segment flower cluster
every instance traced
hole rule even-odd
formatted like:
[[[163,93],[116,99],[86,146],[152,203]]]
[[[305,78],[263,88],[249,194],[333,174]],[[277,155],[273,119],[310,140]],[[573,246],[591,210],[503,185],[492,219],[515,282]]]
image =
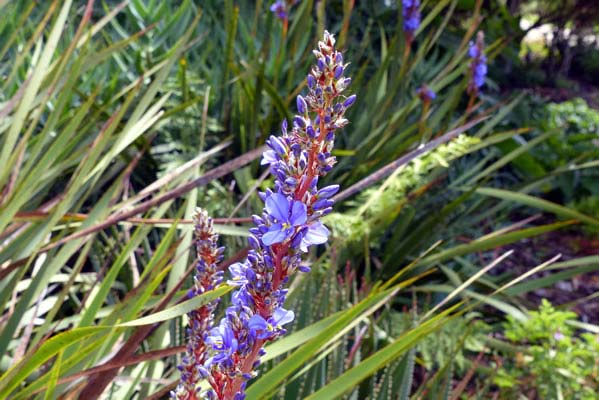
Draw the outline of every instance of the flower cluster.
[[[189,313],[189,326],[186,331],[188,338],[186,353],[179,368],[181,372],[181,380],[175,391],[171,393],[171,397],[180,400],[193,400],[197,398],[196,386],[201,379],[207,375],[207,371],[203,366],[207,359],[208,333],[213,323],[215,309],[219,303],[217,299]],[[197,209],[194,218],[194,238],[197,256],[197,262],[194,273],[194,285],[188,292],[189,298],[199,295],[212,290],[222,282],[224,272],[217,270],[217,264],[221,261],[224,248],[217,245],[218,235],[214,233],[213,222],[205,210]]]
[[[402,0],[403,29],[406,34],[407,42],[411,43],[414,37],[414,33],[418,28],[420,24],[421,15],[419,10],[420,4],[420,0]]]
[[[231,278],[228,283],[237,287],[232,296],[232,304],[219,324],[209,332],[205,342],[211,346],[210,357],[205,364],[207,378],[212,388],[204,395],[209,398],[243,400],[247,380],[254,376],[266,343],[285,333],[284,326],[294,319],[294,313],[283,308],[287,292],[285,285],[295,271],[309,272],[309,268],[302,263],[302,255],[310,246],[325,243],[329,232],[319,219],[333,210],[331,197],[340,189],[336,184],[318,189],[318,181],[335,165],[335,157],[331,156],[336,130],[347,125],[348,121],[344,116],[346,109],[355,102],[356,96],[342,96],[352,80],[344,76],[346,66],[341,53],[335,49],[335,38],[326,31],[315,52],[316,62],[307,77],[308,95],[297,97],[297,113],[290,129],[284,121],[280,137],[271,136],[267,142],[269,149],[264,153],[262,164],[268,165],[275,180],[273,189],[260,194],[265,206],[262,215],[253,216],[254,226],[250,231],[249,243],[251,247],[245,262],[233,264],[230,268]]]
[[[467,90],[471,96],[475,96],[480,93],[480,89],[483,85],[487,72],[487,59],[484,53],[484,34],[482,31],[477,33],[477,38],[475,43],[470,42],[469,55],[472,61],[470,65],[471,77]]]

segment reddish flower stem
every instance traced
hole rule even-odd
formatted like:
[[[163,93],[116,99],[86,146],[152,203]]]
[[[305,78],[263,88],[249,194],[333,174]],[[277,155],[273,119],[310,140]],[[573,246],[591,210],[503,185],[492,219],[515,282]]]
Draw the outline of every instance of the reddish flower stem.
[[[266,340],[261,339],[257,339],[254,343],[251,353],[246,357],[241,367],[242,374],[250,373],[253,369],[253,365],[257,358],[260,350],[263,346]],[[223,394],[222,400],[232,400],[237,392],[241,389],[241,386],[245,380],[241,375],[232,379]]]
[[[317,154],[320,150],[321,144],[326,136],[325,124],[324,120],[325,116],[325,111],[330,103],[328,101],[322,109],[318,110],[319,117],[320,121],[320,135],[312,146],[309,156],[308,162],[306,170],[307,171],[306,178],[303,182],[301,186],[296,190],[295,196],[295,200],[300,201],[304,195],[307,191],[312,181],[316,175],[316,160]]]

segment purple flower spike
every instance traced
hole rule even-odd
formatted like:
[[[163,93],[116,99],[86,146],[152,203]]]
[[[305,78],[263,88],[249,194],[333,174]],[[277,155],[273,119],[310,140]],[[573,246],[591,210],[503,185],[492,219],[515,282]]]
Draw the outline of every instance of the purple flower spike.
[[[219,301],[215,300],[189,313],[189,326],[185,332],[189,335],[185,354],[182,358],[182,364],[177,367],[181,372],[180,382],[175,390],[171,393],[171,397],[177,399],[188,399],[195,395],[198,382],[208,373],[204,366],[208,359],[208,349],[209,343],[204,339],[213,326],[214,313]],[[218,247],[218,235],[214,233],[212,220],[204,210],[198,209],[194,216],[194,238],[197,256],[197,261],[194,276],[194,286],[188,290],[188,298],[208,292],[220,284],[222,280],[222,274],[217,267],[217,263],[222,259],[223,249]]]
[[[404,33],[405,31],[406,33],[409,44],[413,40],[414,34],[420,25],[420,18],[421,18],[419,10],[420,3],[419,0],[402,0],[402,7],[403,5],[402,13],[404,21],[403,24]]]
[[[472,60],[470,64],[470,79],[467,90],[471,96],[476,96],[480,94],[480,90],[484,83],[487,72],[487,59],[484,53],[484,34],[482,31],[477,33],[477,39],[475,43],[470,43],[470,47],[468,53]]]
[[[474,83],[479,88],[483,86],[484,84],[484,80],[487,73],[487,65],[483,63],[477,65],[474,71],[473,77]],[[486,57],[485,60],[486,62]]]
[[[307,218],[306,207],[303,203],[294,200],[290,201],[287,197],[276,192],[266,199],[266,212],[273,217],[276,223],[271,226],[268,231],[262,238],[263,243],[268,246],[285,241],[291,237],[295,231],[295,227],[300,226],[306,222]]]
[[[291,7],[296,4],[299,0],[278,0],[270,6],[270,11],[272,12],[280,19],[287,22],[289,15],[289,11]]]
[[[336,130],[344,128],[349,122],[345,116],[346,109],[354,104],[356,96],[343,93],[352,81],[345,75],[347,65],[343,63],[343,55],[335,49],[334,36],[326,32],[314,53],[316,60],[307,78],[308,92],[297,97],[297,113],[289,126],[284,122],[279,137],[271,136],[267,142],[269,148],[264,153],[260,164],[268,166],[274,181],[274,188],[257,193],[264,204],[263,214],[253,216],[254,227],[250,229],[249,243],[251,247],[246,260],[229,266],[229,285],[235,286],[232,296],[232,302],[218,328],[211,330],[207,342],[211,345],[210,359],[204,364],[202,372],[213,389],[202,394],[203,398],[211,398],[220,400],[243,399],[247,381],[255,375],[266,343],[275,340],[286,332],[283,326],[294,320],[294,312],[283,308],[288,291],[286,287],[295,272],[307,272],[311,269],[302,258],[302,252],[307,252],[311,246],[327,242],[329,231],[319,219],[332,211],[332,198],[339,189],[338,184],[319,189],[318,184],[337,162],[332,154]],[[271,10],[286,20],[288,8],[294,1],[276,1]]]
[[[271,5],[270,10],[272,12],[280,19],[285,20],[288,18],[288,11],[286,2],[282,0],[277,0],[276,2]]]
[[[481,56],[481,53],[479,48],[472,42],[471,43],[470,41],[469,46],[468,54],[470,58],[477,58]]]

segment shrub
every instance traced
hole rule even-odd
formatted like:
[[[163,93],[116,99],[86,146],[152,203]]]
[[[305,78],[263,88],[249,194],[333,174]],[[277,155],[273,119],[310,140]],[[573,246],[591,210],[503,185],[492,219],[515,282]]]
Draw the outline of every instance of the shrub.
[[[576,337],[573,326],[576,319],[576,313],[557,310],[544,298],[538,311],[532,311],[527,320],[519,320],[509,315],[505,328],[505,337],[514,344],[521,346],[522,351],[517,353],[514,358],[503,364],[494,381],[501,387],[506,398],[515,398],[516,393],[529,393],[532,389],[541,399],[595,399],[599,389],[599,337],[588,332]]]

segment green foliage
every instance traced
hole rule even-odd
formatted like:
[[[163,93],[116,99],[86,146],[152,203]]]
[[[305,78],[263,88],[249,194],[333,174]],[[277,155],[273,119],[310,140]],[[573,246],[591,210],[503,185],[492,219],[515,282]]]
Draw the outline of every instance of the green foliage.
[[[539,147],[536,154],[541,162],[550,167],[563,166],[574,161],[578,162],[597,159],[599,152],[594,145],[599,139],[599,111],[592,109],[583,99],[579,98],[561,103],[551,103],[547,105],[547,118],[544,123],[544,128],[548,130],[557,129],[559,133],[547,141],[547,147],[543,146]],[[541,151],[546,156],[541,157]]]
[[[516,277],[476,275],[498,247],[570,225],[572,221],[521,226],[506,218],[516,205],[594,224],[595,220],[562,205],[534,197],[527,186],[542,178],[554,185],[573,161],[578,169],[594,160],[588,142],[596,139],[596,116],[580,105],[551,111],[556,119],[544,130],[569,128],[556,143],[551,132],[535,132],[525,146],[499,147],[522,139],[524,123],[515,123],[518,112],[530,118],[538,108],[526,110],[519,96],[499,99],[490,78],[483,99],[468,110],[465,88],[468,74],[467,47],[482,17],[473,1],[424,2],[423,23],[412,49],[405,49],[400,2],[302,1],[292,8],[288,27],[268,12],[269,2],[200,1],[164,2],[151,0],[109,1],[87,9],[82,2],[0,2],[0,398],[26,399],[79,397],[81,387],[107,398],[146,398],[177,381],[179,348],[185,344],[185,310],[202,299],[183,302],[194,262],[188,223],[198,203],[215,217],[243,217],[233,223],[216,224],[231,263],[245,254],[248,216],[261,212],[257,189],[264,180],[257,161],[263,141],[292,112],[295,95],[302,90],[314,43],[326,25],[343,45],[358,99],[348,116],[352,123],[337,137],[339,163],[329,180],[345,188],[367,179],[354,196],[338,202],[329,220],[337,239],[307,257],[314,273],[292,280],[288,306],[298,315],[289,336],[269,345],[260,376],[249,384],[253,398],[362,398],[390,400],[409,398],[412,387],[437,388],[449,398],[454,374],[467,371],[469,351],[479,351],[483,328],[459,314],[475,298],[503,311],[515,311],[517,299],[494,291]],[[502,50],[501,18],[493,18],[487,44],[490,63]],[[518,181],[506,176],[525,157],[534,172]],[[424,82],[437,92],[437,99],[425,107],[415,93]],[[425,147],[424,153],[383,175],[384,168]],[[514,287],[518,294],[548,282],[540,278]],[[430,382],[421,382],[415,368],[438,370]],[[574,273],[596,269],[596,262],[574,262]],[[540,146],[556,146],[556,159],[548,159]],[[221,296],[231,288],[224,286],[210,294]],[[417,315],[417,309],[436,310],[429,315]]]
[[[562,398],[575,399],[594,399],[599,389],[599,338],[596,334],[585,333],[577,337],[571,324],[576,318],[576,313],[557,310],[544,298],[538,311],[531,311],[528,319],[522,321],[509,316],[505,328],[505,337],[513,343],[522,346],[523,351],[516,354],[515,359],[505,359],[494,381],[504,390],[505,399],[520,393],[526,393],[533,388],[541,398],[554,399]]]
[[[491,328],[481,320],[479,313],[470,313],[470,314],[456,318],[447,323],[433,335],[428,336],[416,347],[418,356],[417,362],[428,371],[434,371],[451,365],[455,368],[454,373],[458,376],[464,375],[470,366],[469,355],[473,353],[477,353],[485,350],[485,337]],[[393,314],[394,328],[400,332],[412,323],[409,314],[398,314]]]
[[[376,244],[376,238],[388,227],[389,223],[396,219],[403,206],[407,203],[406,197],[411,190],[426,183],[426,180],[430,180],[432,171],[439,168],[448,168],[450,163],[470,152],[473,147],[480,143],[480,139],[461,135],[456,138],[415,159],[408,164],[397,169],[380,185],[363,191],[355,201],[348,203],[354,207],[341,213],[332,213],[326,218],[326,222],[331,226],[336,237],[351,242],[360,242],[368,235],[372,245]]]
[[[533,140],[541,140],[534,147],[511,162],[513,178],[521,181],[524,185],[532,179],[529,190],[541,190],[545,193],[551,193],[553,197],[573,206],[583,201],[587,196],[596,196],[599,192],[599,177],[597,160],[599,156],[599,150],[596,145],[599,139],[599,112],[591,107],[581,98],[558,103],[547,103],[539,97],[529,96],[522,101],[520,109],[510,115],[511,123],[517,126],[527,125],[531,128]],[[517,136],[517,140],[501,143],[498,147],[504,152],[513,151],[527,139]],[[595,214],[585,207],[586,213]],[[541,139],[546,134],[547,138]]]
[[[599,112],[589,106],[584,100],[579,98],[561,103],[551,103],[546,106],[546,119],[541,121],[541,127],[546,130],[554,130],[558,133],[552,137],[532,152],[535,158],[548,170],[559,170],[564,172],[555,179],[555,185],[562,195],[565,202],[584,207],[578,209],[595,215],[595,211],[583,206],[593,203],[592,197],[599,196],[599,170],[595,164],[599,156],[599,149],[597,145],[599,141]]]

